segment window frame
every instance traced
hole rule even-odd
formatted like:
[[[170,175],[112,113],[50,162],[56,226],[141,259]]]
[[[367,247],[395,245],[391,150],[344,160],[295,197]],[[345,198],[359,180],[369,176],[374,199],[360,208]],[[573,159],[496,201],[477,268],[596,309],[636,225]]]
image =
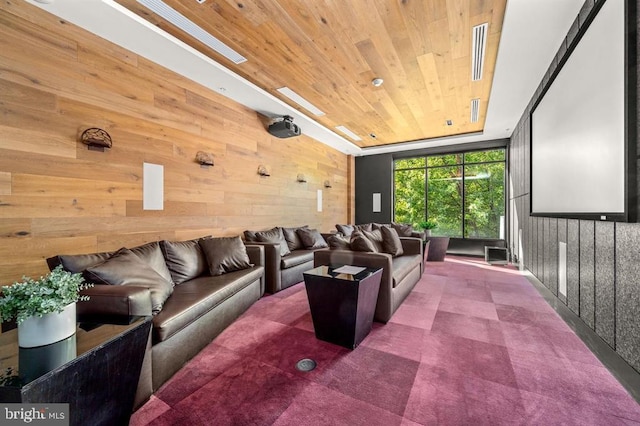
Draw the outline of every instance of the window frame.
[[[460,236],[454,236],[450,237],[470,240],[500,239],[500,237],[495,238],[489,237],[466,237],[466,166],[469,165],[482,165],[499,163],[503,164],[503,209],[505,220],[504,226],[507,227],[508,205],[507,181],[508,169],[508,152],[507,147],[489,147],[487,148],[482,148],[440,153],[418,155],[393,159],[393,185],[392,204],[393,208],[392,215],[394,222],[396,218],[396,171],[417,170],[425,170],[424,194],[425,192],[424,202],[425,220],[429,216],[428,193],[428,189],[429,169],[441,168],[460,167],[462,171],[462,177],[463,189],[461,197],[461,216],[462,220]],[[490,151],[503,151],[503,160],[477,161],[466,162],[466,154],[476,152],[487,152]],[[444,155],[460,155],[461,160],[456,164],[450,164],[434,166],[429,166],[429,157],[440,157]],[[424,158],[424,166],[418,167],[406,167],[396,168],[397,162],[416,158]],[[505,237],[506,239],[506,229],[504,229]]]

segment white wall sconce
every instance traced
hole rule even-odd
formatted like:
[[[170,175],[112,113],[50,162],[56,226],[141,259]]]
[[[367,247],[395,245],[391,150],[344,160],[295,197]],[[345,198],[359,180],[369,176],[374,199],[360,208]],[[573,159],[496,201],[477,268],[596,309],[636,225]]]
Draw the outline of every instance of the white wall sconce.
[[[332,188],[332,186],[330,180],[325,180],[324,183],[324,187],[327,188]]]
[[[198,151],[196,154],[196,162],[199,163],[202,168],[208,168],[214,165],[213,156],[211,153],[206,152],[202,151]]]
[[[98,128],[87,128],[81,135],[81,142],[86,145],[87,145],[89,150],[99,151],[103,152],[107,149],[112,148],[112,140],[109,134],[105,130]]]
[[[271,175],[270,171],[268,167],[264,165],[259,165],[257,170],[257,174],[261,176],[267,177]]]
[[[298,174],[297,177],[297,182],[304,183],[308,182],[304,174]]]

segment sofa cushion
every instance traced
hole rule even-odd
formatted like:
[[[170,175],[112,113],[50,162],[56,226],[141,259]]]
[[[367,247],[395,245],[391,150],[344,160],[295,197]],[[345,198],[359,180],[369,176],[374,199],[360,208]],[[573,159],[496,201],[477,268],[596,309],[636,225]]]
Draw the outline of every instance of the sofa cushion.
[[[350,243],[351,250],[355,251],[366,252],[371,252],[375,253],[378,252],[375,244],[365,236],[363,232],[359,231],[354,231],[351,236]]]
[[[381,230],[375,230],[371,231],[362,231],[363,234],[375,245],[377,253],[378,252],[385,252],[383,245],[383,239]]]
[[[258,241],[256,236],[256,232],[255,231],[245,230],[243,234],[244,236],[244,240],[248,242],[254,242]]]
[[[147,264],[152,267],[155,271],[168,281],[173,283],[171,274],[166,264],[159,242],[155,241],[139,246],[130,249],[131,251]]]
[[[346,237],[350,237],[355,229],[353,225],[348,225],[336,224],[335,226],[338,232],[342,234],[342,235]]]
[[[202,316],[252,283],[260,279],[264,271],[263,267],[254,267],[217,276],[200,276],[175,287],[173,295],[167,301],[162,311],[153,318],[153,344],[165,340],[192,323]]]
[[[301,227],[289,228],[281,228],[285,239],[287,243],[289,250],[292,251],[304,248],[304,245],[297,233],[297,230],[300,229],[308,228],[308,225],[305,225]]]
[[[295,250],[297,251],[292,251],[290,255],[282,258],[281,261],[281,269],[287,269],[292,267],[297,266],[306,262],[313,261],[314,257],[313,251],[309,250]]]
[[[74,255],[60,255],[56,258],[66,271],[74,273],[80,273],[89,267],[103,262],[113,255],[114,252],[100,252],[102,253],[97,253]]]
[[[246,248],[239,236],[234,237],[209,238],[199,240],[199,244],[203,251],[209,268],[209,272],[212,276],[216,276],[235,271],[245,269],[251,267]]]
[[[279,244],[280,252],[280,256],[286,256],[290,254],[290,251],[287,243],[284,238],[283,233],[281,228],[274,228],[267,231],[262,231],[256,232],[256,237],[258,242],[262,242],[275,243]]]
[[[171,294],[173,290],[173,284],[162,276],[130,250],[123,247],[102,263],[90,267],[85,270],[85,279],[92,283],[112,285],[127,285],[146,288],[150,289],[152,308],[152,312],[156,315],[162,308],[164,303]]]
[[[306,249],[314,249],[327,248],[328,246],[325,240],[317,229],[301,228],[296,231]]]
[[[201,275],[208,271],[208,265],[203,252],[198,242],[199,239],[185,241],[162,241],[160,244],[166,263],[174,283],[177,285]]]
[[[393,229],[395,229],[398,234],[398,236],[403,237],[411,237],[413,232],[413,226],[409,224],[405,224],[392,222],[391,225]]]
[[[420,268],[420,256],[416,255],[407,255],[395,257],[392,261],[393,265],[392,269],[393,285],[394,288],[416,268]]]
[[[382,227],[380,230],[382,235],[383,241],[383,251],[392,255],[393,257],[398,256],[403,254],[403,249],[401,241],[395,229],[386,227]]]
[[[355,229],[358,230],[371,232],[373,229],[372,223],[365,223],[367,224],[363,224],[355,225]]]
[[[373,223],[371,223],[372,230],[381,230],[382,228],[386,228],[391,227],[391,224]]]
[[[336,234],[329,236],[326,240],[329,245],[330,249],[347,250],[351,250],[350,237],[347,237],[340,234]]]

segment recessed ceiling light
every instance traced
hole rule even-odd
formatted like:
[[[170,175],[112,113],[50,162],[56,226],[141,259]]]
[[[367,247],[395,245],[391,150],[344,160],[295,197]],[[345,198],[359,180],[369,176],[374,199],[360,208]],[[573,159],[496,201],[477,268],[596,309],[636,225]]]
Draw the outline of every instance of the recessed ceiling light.
[[[344,126],[340,125],[341,126],[336,126],[337,131],[338,130],[350,138],[355,141],[358,141],[363,140],[360,137]]]
[[[448,126],[452,126],[453,122],[452,124],[452,120],[446,120],[446,125]]]
[[[310,102],[305,99],[294,91],[287,87],[283,87],[276,89],[277,91],[313,114],[317,116],[322,116],[326,114]]]
[[[196,0],[197,3],[202,4],[207,0]]]
[[[372,83],[372,85],[376,87],[380,87],[383,83],[385,81],[381,78],[374,78],[371,83]]]
[[[376,134],[372,133],[369,134],[370,137],[375,139],[377,137]]]
[[[218,39],[190,20],[179,12],[168,5],[161,0],[138,0],[136,1],[168,21],[175,26],[206,45],[210,48],[234,63],[239,64],[247,61],[247,59]]]

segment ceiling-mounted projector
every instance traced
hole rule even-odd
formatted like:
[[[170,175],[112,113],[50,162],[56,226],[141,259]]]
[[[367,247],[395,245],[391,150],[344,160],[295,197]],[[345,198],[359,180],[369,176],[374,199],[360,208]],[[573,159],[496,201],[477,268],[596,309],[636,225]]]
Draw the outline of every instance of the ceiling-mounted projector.
[[[290,116],[284,115],[280,121],[277,121],[269,125],[268,130],[269,133],[279,138],[287,138],[301,135],[301,131],[300,127],[293,123],[293,118]]]

